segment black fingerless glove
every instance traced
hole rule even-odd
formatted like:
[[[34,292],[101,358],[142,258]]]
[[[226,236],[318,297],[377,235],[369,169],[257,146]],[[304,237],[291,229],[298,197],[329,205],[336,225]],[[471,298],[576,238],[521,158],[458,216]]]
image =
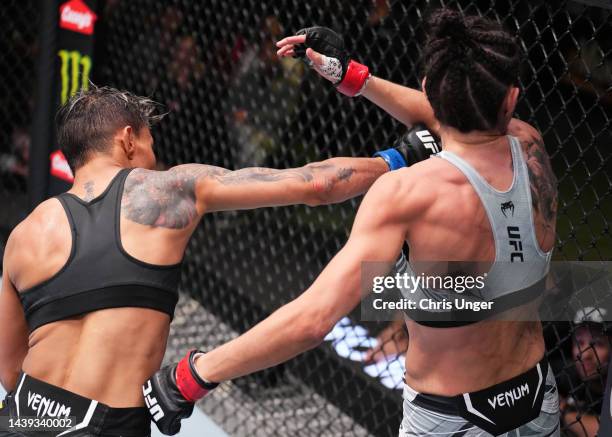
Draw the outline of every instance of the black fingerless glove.
[[[317,26],[298,30],[297,35],[307,35],[304,44],[296,45],[294,49],[294,56],[301,58],[310,66],[317,70],[320,74],[333,83],[340,92],[351,97],[359,95],[365,87],[370,76],[368,67],[353,60],[351,60],[345,46],[342,36],[331,29],[324,27]],[[312,65],[306,56],[306,48],[311,48],[324,56],[322,65]]]
[[[202,351],[192,350],[180,361],[175,365],[163,367],[143,384],[143,393],[146,405],[153,420],[162,434],[173,435],[179,432],[181,427],[181,420],[191,416],[196,401],[207,394],[219,384],[205,381],[198,375],[194,365],[194,358]]]

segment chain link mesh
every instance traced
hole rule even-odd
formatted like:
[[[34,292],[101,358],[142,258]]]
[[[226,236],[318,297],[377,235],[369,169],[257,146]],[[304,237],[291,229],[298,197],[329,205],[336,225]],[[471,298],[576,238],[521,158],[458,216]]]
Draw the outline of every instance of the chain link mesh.
[[[25,216],[27,205],[27,182],[30,139],[29,129],[34,103],[35,75],[35,60],[37,49],[37,41],[39,14],[34,1],[6,0],[0,7],[0,74],[2,78],[0,82],[0,202],[3,206],[0,210],[0,255],[2,255],[5,242],[11,229]]]
[[[233,169],[245,166],[293,167],[334,156],[367,156],[391,143],[402,127],[365,99],[345,99],[297,60],[276,58],[275,41],[313,23],[331,27],[344,34],[353,55],[369,65],[376,75],[413,87],[419,86],[424,18],[433,7],[444,5],[495,18],[517,34],[526,55],[521,70],[519,116],[541,130],[559,180],[560,197],[556,256],[560,260],[612,260],[612,249],[608,217],[612,216],[610,169],[612,83],[610,10],[605,1],[446,1],[326,0],[312,3],[289,0],[273,1],[107,1],[99,25],[95,81],[157,98],[171,111],[155,133],[158,158],[167,166],[198,161]],[[165,360],[174,361],[187,347],[216,346],[239,334],[305,289],[346,240],[359,198],[340,205],[311,208],[300,206],[207,216],[196,232],[186,257],[182,286],[183,293]],[[398,373],[408,338],[402,323],[385,326],[360,323],[357,316],[343,320],[339,331],[320,347],[277,368],[228,383],[201,402],[200,406],[232,435],[397,435],[401,406]],[[0,68],[4,79],[0,84],[0,196],[5,207],[0,211],[0,233],[8,232],[25,211],[28,148],[38,14],[35,1],[4,0],[0,9]],[[547,347],[566,411],[563,429],[567,435],[586,435],[590,422],[599,415],[610,345],[601,325],[544,324]],[[362,364],[338,356],[346,349],[353,360],[375,344],[374,337],[380,341],[373,357],[382,359],[366,373]]]
[[[519,116],[541,130],[559,180],[560,198],[556,258],[562,260],[611,260],[612,251],[608,219],[611,215],[610,110],[612,103],[611,26],[610,9],[569,1],[436,1],[390,2],[383,0],[300,2],[289,0],[267,2],[213,0],[206,2],[110,2],[105,13],[104,58],[98,61],[99,81],[157,98],[172,111],[155,135],[159,159],[169,166],[186,162],[204,162],[229,168],[248,166],[293,167],[337,155],[368,156],[382,146],[389,146],[401,127],[386,114],[363,99],[346,99],[296,59],[277,59],[275,41],[312,24],[330,26],[344,35],[354,56],[368,64],[377,75],[411,87],[419,86],[424,18],[433,7],[444,5],[495,18],[518,36],[525,55],[521,70]],[[304,290],[346,239],[359,199],[339,205],[311,208],[298,206],[236,213],[230,212],[207,217],[196,232],[187,255],[182,289],[205,307],[192,303],[189,309],[209,316],[190,315],[184,325],[175,324],[167,359],[178,358],[172,353],[188,346],[214,346],[244,330]],[[399,390],[380,390],[384,374],[398,388],[403,383],[392,376],[409,339],[401,323],[363,328],[353,317],[337,338],[285,365],[231,383],[200,405],[233,435],[396,435],[402,412]],[[590,331],[571,324],[545,323],[545,337],[566,411],[564,433],[579,436],[599,414],[610,344],[597,325]],[[378,334],[380,346],[375,351],[377,379],[362,378],[362,368],[338,365],[337,356],[343,342],[357,342],[357,352],[366,350]],[[227,327],[227,337],[219,338],[220,325]]]

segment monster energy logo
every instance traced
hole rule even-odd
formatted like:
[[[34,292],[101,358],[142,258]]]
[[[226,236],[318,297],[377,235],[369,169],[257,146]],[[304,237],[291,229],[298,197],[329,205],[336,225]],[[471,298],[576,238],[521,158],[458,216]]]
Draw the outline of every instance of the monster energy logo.
[[[89,86],[89,78],[92,62],[90,56],[82,54],[78,51],[59,50],[58,54],[61,60],[61,106],[81,88],[87,90]]]

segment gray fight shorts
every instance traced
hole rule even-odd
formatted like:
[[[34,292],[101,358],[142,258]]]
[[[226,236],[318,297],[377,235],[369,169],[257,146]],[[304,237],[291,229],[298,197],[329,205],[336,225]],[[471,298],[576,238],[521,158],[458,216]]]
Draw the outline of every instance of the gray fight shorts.
[[[475,393],[469,393],[453,397],[446,397],[419,393],[407,385],[404,386],[403,399],[403,418],[399,432],[399,437],[485,437],[493,436],[514,437],[560,437],[560,419],[558,393],[553,373],[544,359],[537,367],[511,380]]]

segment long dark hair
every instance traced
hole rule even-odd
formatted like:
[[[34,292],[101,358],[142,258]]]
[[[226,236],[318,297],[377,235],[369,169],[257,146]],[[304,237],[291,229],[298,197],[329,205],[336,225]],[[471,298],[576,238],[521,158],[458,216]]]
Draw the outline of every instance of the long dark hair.
[[[426,78],[425,90],[437,118],[442,124],[453,127],[462,132],[468,132],[474,130],[491,130],[499,128],[499,118],[501,106],[509,86],[517,84],[519,71],[520,51],[516,41],[499,23],[477,16],[465,16],[459,12],[448,9],[440,9],[433,12],[428,21],[428,36],[425,52],[426,61],[424,71]]]

